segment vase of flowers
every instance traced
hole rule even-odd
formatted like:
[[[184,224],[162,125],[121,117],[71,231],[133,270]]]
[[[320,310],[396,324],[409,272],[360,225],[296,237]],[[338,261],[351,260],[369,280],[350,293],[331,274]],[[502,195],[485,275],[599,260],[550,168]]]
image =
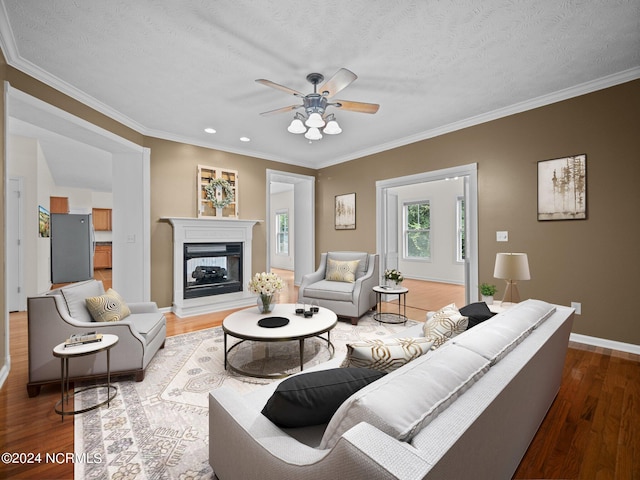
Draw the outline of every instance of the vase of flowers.
[[[282,290],[284,286],[284,283],[280,277],[274,273],[256,273],[248,283],[248,288],[250,292],[257,294],[257,305],[260,313],[270,313],[274,308],[276,301],[276,294]]]
[[[387,269],[384,273],[384,277],[388,285],[395,288],[401,284],[404,278],[401,272],[395,269]]]

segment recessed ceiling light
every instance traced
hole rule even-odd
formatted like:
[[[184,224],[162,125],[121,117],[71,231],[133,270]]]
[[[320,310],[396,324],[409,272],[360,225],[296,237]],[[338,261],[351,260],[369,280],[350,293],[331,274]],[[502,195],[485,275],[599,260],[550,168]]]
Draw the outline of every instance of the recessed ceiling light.
[[[204,129],[204,131],[207,133],[212,134],[216,133],[216,130],[213,128],[209,127]]]
[[[250,140],[250,138],[246,137],[240,137],[240,141],[245,142],[249,142]]]

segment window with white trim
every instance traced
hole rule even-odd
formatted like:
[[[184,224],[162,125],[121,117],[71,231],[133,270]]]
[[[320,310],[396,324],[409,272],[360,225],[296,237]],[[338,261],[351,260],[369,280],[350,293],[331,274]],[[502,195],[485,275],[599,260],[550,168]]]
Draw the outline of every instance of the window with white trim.
[[[288,210],[284,210],[276,212],[275,219],[276,224],[275,228],[276,234],[276,254],[285,255],[289,255],[289,217]]]
[[[431,258],[430,224],[430,202],[426,200],[411,202],[407,202],[403,203],[404,229],[403,256],[407,259],[414,259],[427,260]]]

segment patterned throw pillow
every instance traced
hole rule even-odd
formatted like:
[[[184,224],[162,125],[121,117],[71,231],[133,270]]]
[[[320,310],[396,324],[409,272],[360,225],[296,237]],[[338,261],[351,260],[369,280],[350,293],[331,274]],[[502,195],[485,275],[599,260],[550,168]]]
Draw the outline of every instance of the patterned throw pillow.
[[[124,300],[116,291],[110,288],[104,295],[94,297],[90,297],[85,300],[87,308],[95,322],[112,322],[122,320],[131,314],[131,312]]]
[[[468,318],[462,315],[457,308],[455,304],[450,304],[437,311],[433,316],[424,323],[424,337],[433,341],[432,349],[438,348],[448,340],[465,331],[468,325]]]
[[[355,282],[355,276],[360,260],[346,261],[340,261],[328,259],[327,264],[325,279],[329,281],[335,281],[353,283]]]
[[[428,352],[433,344],[433,340],[428,340],[422,337],[408,338],[398,338],[369,340],[347,344],[347,356],[340,367],[356,367],[373,369],[384,372],[390,372],[398,368]]]

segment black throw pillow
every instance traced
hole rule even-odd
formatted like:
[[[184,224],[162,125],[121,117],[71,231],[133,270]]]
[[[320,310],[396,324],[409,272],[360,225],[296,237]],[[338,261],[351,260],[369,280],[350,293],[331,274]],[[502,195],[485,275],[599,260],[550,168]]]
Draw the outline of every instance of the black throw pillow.
[[[476,302],[463,307],[459,310],[462,315],[469,318],[467,330],[487,320],[495,315],[495,313],[490,311],[486,303],[484,302]]]
[[[355,392],[372,382],[382,377],[386,373],[366,368],[337,368],[295,375],[281,382],[262,410],[262,414],[278,426],[289,428],[309,426],[328,423],[335,412],[345,400]]]

